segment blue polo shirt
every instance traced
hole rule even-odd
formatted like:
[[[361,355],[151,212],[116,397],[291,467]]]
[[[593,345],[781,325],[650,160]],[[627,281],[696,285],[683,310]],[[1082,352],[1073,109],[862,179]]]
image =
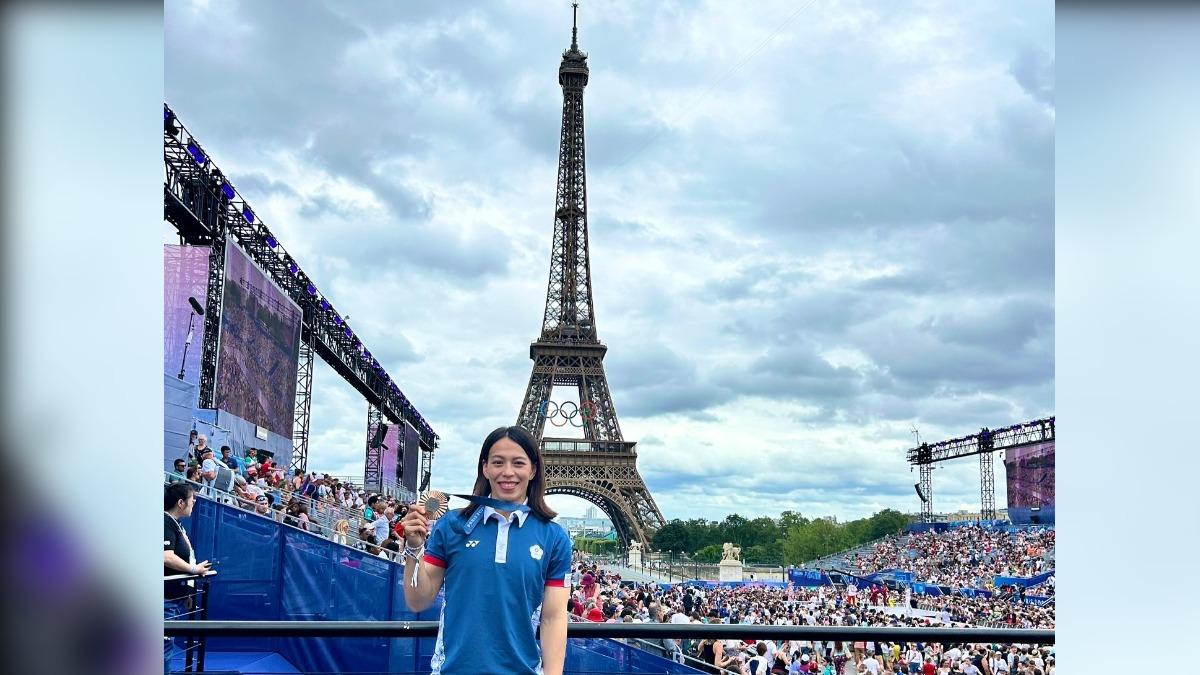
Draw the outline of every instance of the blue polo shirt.
[[[484,507],[483,519],[468,533],[461,510],[455,510],[437,521],[428,541],[424,562],[445,568],[444,601],[436,647],[431,663],[432,674],[493,673],[498,675],[535,674],[542,673],[540,649],[536,636],[546,586],[565,586],[571,567],[572,543],[563,527],[529,512],[515,512],[506,518],[489,507]]]

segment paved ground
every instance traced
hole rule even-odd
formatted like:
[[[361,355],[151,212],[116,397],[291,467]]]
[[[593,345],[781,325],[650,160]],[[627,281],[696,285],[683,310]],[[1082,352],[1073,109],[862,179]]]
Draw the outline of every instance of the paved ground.
[[[602,564],[601,567],[607,570],[619,573],[624,580],[635,581],[641,583],[647,582],[664,583],[680,583],[690,579],[685,577],[673,576],[669,578],[665,575],[657,572],[652,572],[638,568],[635,569],[623,566],[608,564]]]

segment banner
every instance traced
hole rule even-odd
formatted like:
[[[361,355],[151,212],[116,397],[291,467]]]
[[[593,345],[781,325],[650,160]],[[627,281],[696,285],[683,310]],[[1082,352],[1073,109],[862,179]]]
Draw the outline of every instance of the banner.
[[[1055,571],[1051,570],[1031,577],[1025,577],[1003,576],[998,575],[994,577],[993,583],[996,587],[1013,585],[1025,587],[1030,587],[1038,585],[1055,575]]]
[[[184,382],[195,384],[199,382],[200,365],[203,346],[204,318],[195,314],[188,299],[194,297],[202,309],[206,308],[210,246],[192,246],[164,245],[164,372],[177,377],[182,366]],[[188,345],[185,362],[184,345]]]
[[[811,587],[831,585],[832,583],[826,574],[820,570],[798,569],[790,569],[788,572],[788,580],[797,586],[806,587]]]

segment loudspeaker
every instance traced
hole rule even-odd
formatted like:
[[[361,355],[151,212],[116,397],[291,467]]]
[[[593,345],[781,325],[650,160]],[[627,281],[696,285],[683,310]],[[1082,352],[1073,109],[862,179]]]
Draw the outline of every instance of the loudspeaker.
[[[388,428],[387,424],[381,423],[377,427],[373,438],[370,445],[371,448],[377,448],[381,446],[386,435]]]
[[[927,502],[928,500],[921,490],[920,483],[915,483],[914,488],[917,494],[922,502]]]

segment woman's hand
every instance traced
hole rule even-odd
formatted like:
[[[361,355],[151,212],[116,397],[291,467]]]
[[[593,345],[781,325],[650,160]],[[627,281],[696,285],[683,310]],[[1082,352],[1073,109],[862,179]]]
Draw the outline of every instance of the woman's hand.
[[[404,527],[405,541],[409,548],[418,548],[424,545],[429,535],[429,522],[425,516],[425,509],[423,504],[413,504],[408,507],[407,513],[401,521]]]

